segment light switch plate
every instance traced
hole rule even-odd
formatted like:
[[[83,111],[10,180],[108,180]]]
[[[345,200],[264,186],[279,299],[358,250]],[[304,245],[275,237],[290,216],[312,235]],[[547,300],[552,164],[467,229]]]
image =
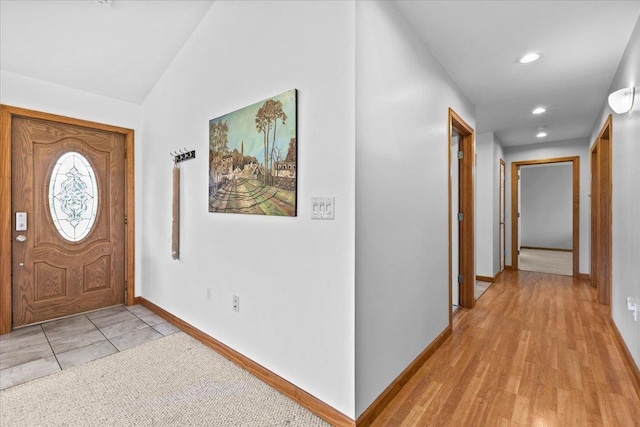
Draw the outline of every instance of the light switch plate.
[[[26,231],[27,229],[27,213],[25,212],[16,212],[15,217],[16,215],[16,231]]]
[[[316,219],[331,220],[335,219],[335,197],[312,197],[311,200],[311,219]]]

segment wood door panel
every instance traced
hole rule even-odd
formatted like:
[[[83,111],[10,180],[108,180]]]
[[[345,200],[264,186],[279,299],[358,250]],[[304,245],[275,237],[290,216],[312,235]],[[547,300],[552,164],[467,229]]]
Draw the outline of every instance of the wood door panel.
[[[88,292],[106,289],[111,287],[109,271],[111,271],[111,257],[106,255],[99,258],[95,261],[83,267],[83,293]]]
[[[125,184],[124,137],[120,134],[36,119],[14,117],[12,123],[12,168],[14,172],[12,182],[12,210],[28,212],[28,231],[15,232],[12,249],[13,283],[13,326],[17,326],[104,307],[124,302],[125,274]],[[79,185],[82,200],[90,199],[99,206],[87,235],[75,242],[64,236],[56,229],[51,211],[49,196],[49,185],[56,163],[64,153],[76,152],[88,162],[95,176],[97,194],[87,192],[84,182],[74,171],[76,163],[63,173],[61,180]],[[72,216],[57,217],[61,221],[68,221],[66,227],[76,227]],[[28,238],[24,243],[14,240],[17,234],[24,234]],[[87,207],[84,201],[78,203],[83,214],[87,213]],[[77,197],[77,193],[64,193],[63,197]],[[76,156],[74,162],[85,161]]]
[[[69,265],[68,260],[70,256],[75,258],[75,265],[79,268],[85,268],[96,263],[102,258],[106,256],[110,256],[114,251],[111,242],[104,242],[95,244],[85,251],[79,251],[75,252],[59,250],[56,246],[51,245],[41,246],[34,248],[30,259],[34,264],[40,262],[47,262],[54,266],[60,266]]]
[[[90,139],[89,143],[95,149],[108,152],[111,148],[109,143],[112,139],[112,133],[80,126],[66,125],[46,120],[36,119],[23,119],[28,121],[29,133],[34,141],[40,143],[54,143],[63,139],[74,138],[82,140],[86,140]]]
[[[45,262],[36,262],[34,265],[34,301],[39,301],[66,296],[67,270],[66,268],[57,267]]]
[[[82,295],[82,300],[76,299],[67,300],[63,305],[58,301],[66,298],[54,299],[34,302],[32,305],[32,313],[37,315],[37,319],[52,319],[102,308],[121,303],[111,299],[112,302],[105,304],[104,292],[91,292]],[[29,323],[42,321],[40,320],[35,320]]]

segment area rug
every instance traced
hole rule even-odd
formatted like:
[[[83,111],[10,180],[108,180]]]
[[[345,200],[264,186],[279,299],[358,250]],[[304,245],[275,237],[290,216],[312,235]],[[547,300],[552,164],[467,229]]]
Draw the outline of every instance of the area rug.
[[[573,276],[573,253],[564,251],[553,251],[534,249],[521,249],[518,264],[518,268],[521,270],[562,275]]]
[[[0,426],[150,426],[245,426],[249,427],[294,426],[329,426],[324,421],[290,399],[188,335],[182,332],[27,383],[0,391]]]

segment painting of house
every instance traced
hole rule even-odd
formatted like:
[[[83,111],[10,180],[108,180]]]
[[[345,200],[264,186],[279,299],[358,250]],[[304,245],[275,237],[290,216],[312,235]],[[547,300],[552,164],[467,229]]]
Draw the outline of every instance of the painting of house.
[[[296,97],[297,93],[294,89],[209,121],[209,211],[213,212],[263,215],[296,216],[297,143],[296,126]]]

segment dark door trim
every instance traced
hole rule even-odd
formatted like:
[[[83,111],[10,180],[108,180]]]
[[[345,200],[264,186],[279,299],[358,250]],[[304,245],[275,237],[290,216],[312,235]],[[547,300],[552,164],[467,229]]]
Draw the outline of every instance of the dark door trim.
[[[573,157],[566,157],[524,161],[512,162],[511,173],[511,200],[512,204],[511,209],[512,241],[512,265],[514,270],[518,270],[518,225],[519,221],[518,214],[518,171],[521,166],[571,162],[573,171],[573,186],[572,199],[573,197],[572,210],[573,215],[572,226],[572,232],[573,236],[572,247],[573,256],[572,263],[573,277],[579,277],[579,187],[580,159],[577,155]]]
[[[459,279],[452,276],[452,227],[459,224],[453,224],[452,217],[453,212],[452,199],[452,191],[458,190],[452,188],[451,171],[452,161],[458,161],[458,159],[452,159],[451,155],[453,131],[457,132],[460,138],[459,145],[459,150],[463,152],[463,156],[459,163],[459,208],[464,218],[460,221],[459,270],[463,280],[460,287],[460,306],[472,309],[475,305],[475,237],[474,233],[475,211],[474,173],[475,159],[475,132],[453,109],[449,108],[448,119],[448,151],[449,163],[448,167],[449,229],[449,303],[450,325],[452,321],[452,298],[451,285]]]
[[[126,219],[125,232],[126,236],[125,249],[125,304],[130,305],[134,304],[135,292],[135,241],[134,154],[134,131],[129,129],[72,118],[15,107],[0,104],[0,207],[0,285],[0,335],[10,332],[12,327],[11,256],[11,234],[14,223],[12,216],[11,197],[11,130],[12,120],[14,116],[45,120],[117,133],[124,135],[126,147],[125,174],[125,186],[126,190],[125,203]]]

